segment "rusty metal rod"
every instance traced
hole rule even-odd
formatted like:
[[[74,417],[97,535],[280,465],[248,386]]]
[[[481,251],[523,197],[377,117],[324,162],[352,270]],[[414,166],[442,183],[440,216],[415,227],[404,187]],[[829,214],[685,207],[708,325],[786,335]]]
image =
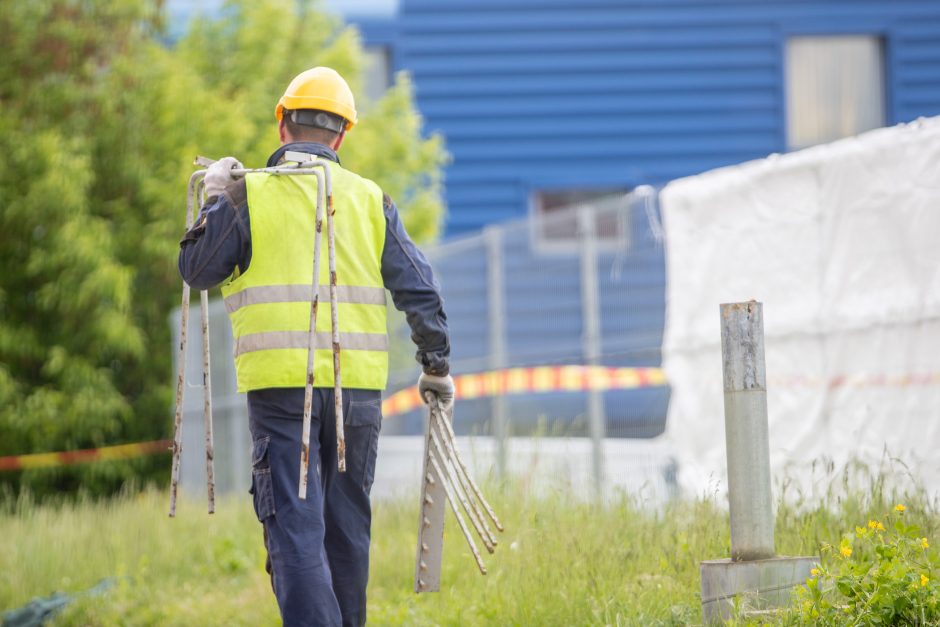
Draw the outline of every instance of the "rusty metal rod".
[[[208,315],[208,291],[201,291],[202,326],[203,334],[203,353],[204,417],[207,484],[208,513],[212,514],[215,510],[214,452],[213,417],[211,389],[211,382]]]
[[[502,532],[504,529],[497,517],[494,511],[485,498],[470,474],[458,448],[454,445],[454,458],[470,485],[473,491],[485,509],[498,531]],[[456,442],[456,437],[451,424],[442,418],[442,411],[436,395],[432,395],[429,399],[429,403],[432,407],[431,416],[431,420],[437,419],[445,428],[451,441]],[[432,411],[436,405],[437,411]]]
[[[468,514],[475,529],[483,541],[489,553],[493,553],[498,542],[486,523],[485,515],[477,504],[464,476],[460,472],[454,459],[454,447],[445,434],[444,428],[432,421],[431,430],[431,438],[433,446],[436,451],[445,470],[448,474],[448,479],[454,487],[457,495]]]
[[[173,458],[171,469],[170,503],[169,516],[174,517],[176,513],[176,508],[182,447],[182,422],[183,402],[185,383],[185,372],[189,306],[190,300],[190,286],[184,281],[182,290],[181,309],[181,320],[179,344],[176,401],[174,424]],[[185,227],[188,232],[191,228],[194,220],[193,207],[197,183],[205,176],[205,170],[198,170],[191,175],[187,190],[187,201],[185,219]]]
[[[213,421],[211,383],[208,291],[203,289],[200,293],[201,321],[202,330],[203,366],[204,418],[208,513],[212,514],[215,510],[214,452]],[[201,178],[197,185],[197,206],[202,207],[205,203],[205,179]]]
[[[441,423],[447,424],[449,422],[441,411],[432,422],[440,436],[447,450],[448,455],[454,467],[460,486],[464,493],[468,495],[468,499],[487,534],[492,545],[496,546],[498,542],[495,535],[489,527],[487,521],[476,496],[471,487],[471,479],[465,468],[461,468],[457,460],[459,456],[456,446],[456,440],[451,436],[452,431],[448,431]]]
[[[454,461],[448,454],[440,439],[434,438],[433,445],[435,449],[439,454],[440,461],[448,475],[447,479],[454,488],[454,490],[478,534],[490,554],[494,553],[498,541],[487,523],[486,517],[476,502],[465,482],[461,477]]]
[[[476,511],[468,501],[462,487],[452,462],[448,456],[447,450],[441,441],[438,434],[432,429],[431,433],[432,449],[432,455],[436,454],[437,460],[446,473],[446,479],[467,515],[474,529],[489,553],[494,553],[494,546],[488,532],[482,525]]]
[[[345,439],[343,413],[341,379],[341,348],[339,338],[336,262],[335,257],[335,240],[333,219],[334,211],[333,207],[331,177],[329,167],[324,164],[323,169],[325,177],[327,232],[331,311],[332,349],[334,380],[334,398],[337,445],[337,463],[339,472],[345,472],[346,468],[345,453]]]
[[[313,388],[315,380],[315,372],[316,324],[319,296],[320,253],[322,234],[322,226],[323,208],[321,200],[323,193],[323,177],[319,171],[314,171],[317,181],[317,190],[312,278],[312,288],[309,325],[307,367],[305,381],[305,390],[303,416],[299,486],[299,498],[305,500],[307,495],[309,466],[309,449],[311,422]]]
[[[480,571],[484,575],[487,573],[485,565],[481,557],[474,541],[465,523],[453,496],[450,487],[446,481],[441,481],[452,510],[462,531]],[[445,476],[433,455],[429,457],[429,461],[439,478]]]

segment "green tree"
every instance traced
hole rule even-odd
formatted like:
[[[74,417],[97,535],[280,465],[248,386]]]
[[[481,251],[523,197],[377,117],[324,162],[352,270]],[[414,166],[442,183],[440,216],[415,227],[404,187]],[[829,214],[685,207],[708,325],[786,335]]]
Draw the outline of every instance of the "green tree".
[[[172,354],[168,317],[179,298],[180,281],[174,265],[185,205],[185,188],[194,155],[236,155],[247,165],[260,165],[278,144],[273,109],[280,92],[294,75],[315,64],[331,65],[347,76],[357,93],[363,54],[357,33],[308,2],[229,1],[218,20],[197,19],[177,45],[167,46],[162,39],[161,1],[153,0],[0,0],[0,35],[7,50],[0,57],[0,339],[0,455],[82,448],[171,436]],[[422,139],[408,79],[401,75],[381,101],[361,104],[361,123],[351,132],[343,149],[344,163],[379,182],[397,201],[407,224],[420,241],[436,237],[443,214],[439,178],[445,155],[440,137]],[[166,456],[125,462],[0,474],[0,480],[15,490],[26,487],[40,494],[82,488],[108,494],[133,477],[162,480],[169,474]]]

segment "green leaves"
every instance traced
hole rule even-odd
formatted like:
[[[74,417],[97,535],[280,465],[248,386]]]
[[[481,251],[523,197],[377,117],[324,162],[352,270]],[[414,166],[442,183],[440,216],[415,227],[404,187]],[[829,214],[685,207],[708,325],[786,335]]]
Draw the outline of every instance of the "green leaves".
[[[828,625],[859,624],[871,625],[904,624],[917,625],[936,624],[940,619],[940,587],[933,579],[940,566],[940,560],[917,525],[906,521],[904,515],[906,508],[898,506],[881,520],[869,520],[866,526],[857,526],[854,534],[845,534],[838,550],[825,543],[821,549],[822,562],[785,616],[785,624],[803,624],[808,623]],[[851,545],[852,551],[844,550]]]
[[[1,0],[0,31],[5,51],[0,57],[0,268],[0,436],[0,455],[65,450],[170,436],[171,346],[168,316],[179,301],[180,282],[175,259],[183,229],[186,185],[195,155],[237,156],[247,165],[260,166],[279,144],[273,108],[292,76],[314,65],[332,65],[348,79],[359,97],[360,123],[349,135],[341,153],[343,164],[380,183],[395,200],[419,241],[437,235],[443,212],[439,171],[446,158],[440,137],[423,140],[409,82],[403,75],[381,100],[370,104],[361,97],[359,74],[363,59],[359,34],[307,1],[229,0],[216,21],[196,20],[182,39],[169,48],[159,35],[162,2],[151,0]],[[129,463],[114,462],[0,475],[0,483],[41,492],[75,489],[110,492],[142,472],[163,482],[168,474],[165,456]]]

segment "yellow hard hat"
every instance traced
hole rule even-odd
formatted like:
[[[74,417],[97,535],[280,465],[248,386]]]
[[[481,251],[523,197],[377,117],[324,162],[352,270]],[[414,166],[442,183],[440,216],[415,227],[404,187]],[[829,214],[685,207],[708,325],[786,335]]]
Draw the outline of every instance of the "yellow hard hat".
[[[293,79],[278,102],[275,112],[276,118],[280,123],[285,109],[290,110],[315,109],[324,111],[338,115],[347,121],[346,129],[352,128],[358,120],[353,95],[346,81],[333,69],[320,66],[304,71]]]

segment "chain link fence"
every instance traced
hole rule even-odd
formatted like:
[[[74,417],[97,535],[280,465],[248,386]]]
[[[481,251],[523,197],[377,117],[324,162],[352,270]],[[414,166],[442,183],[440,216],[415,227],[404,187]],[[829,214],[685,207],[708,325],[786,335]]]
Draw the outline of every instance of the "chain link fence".
[[[480,233],[424,250],[442,287],[452,344],[451,374],[490,373],[509,369],[575,365],[659,369],[665,310],[665,273],[662,231],[654,189],[646,187],[630,193],[616,194],[521,220],[489,226]],[[460,401],[455,422],[458,433],[505,436],[526,435],[650,438],[663,432],[669,388],[641,380],[618,389],[592,390],[589,376],[580,390],[571,385],[547,385],[538,393],[499,394]],[[405,320],[400,315],[393,324],[389,393],[413,385],[419,373]],[[423,415],[417,410],[386,418],[385,433],[420,434],[423,428]]]

